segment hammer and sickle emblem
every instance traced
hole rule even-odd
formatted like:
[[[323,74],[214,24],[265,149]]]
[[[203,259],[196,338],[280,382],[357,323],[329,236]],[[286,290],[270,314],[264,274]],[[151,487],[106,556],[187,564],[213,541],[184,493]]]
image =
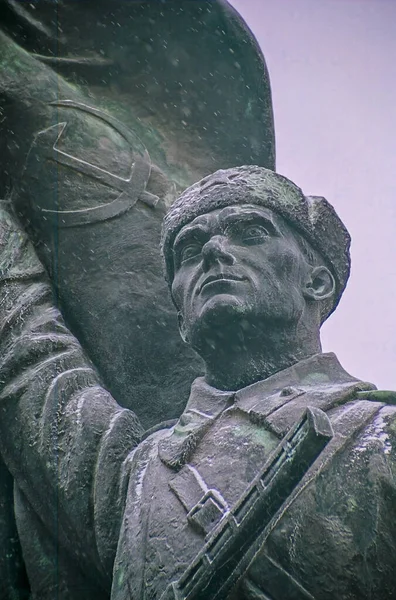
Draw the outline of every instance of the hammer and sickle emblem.
[[[42,213],[54,213],[60,216],[59,227],[72,227],[107,220],[128,211],[139,200],[154,208],[160,198],[146,191],[146,187],[151,173],[151,162],[150,157],[146,149],[139,155],[135,150],[137,141],[141,146],[142,144],[135,134],[114,117],[88,105],[70,100],[61,101],[51,102],[51,106],[58,106],[64,108],[73,108],[91,114],[116,130],[128,143],[131,149],[133,160],[128,178],[123,178],[109,171],[63,151],[58,148],[58,143],[67,128],[68,122],[61,122],[42,131],[37,135],[35,145],[40,141],[41,146],[44,139],[49,139],[52,146],[49,151],[45,151],[46,157],[60,164],[85,175],[107,186],[120,192],[119,196],[111,202],[90,208],[77,210],[51,210],[36,206]]]

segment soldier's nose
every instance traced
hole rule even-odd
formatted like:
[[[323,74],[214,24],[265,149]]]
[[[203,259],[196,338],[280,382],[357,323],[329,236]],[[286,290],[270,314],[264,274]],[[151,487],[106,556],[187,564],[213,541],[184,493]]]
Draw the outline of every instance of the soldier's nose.
[[[231,265],[235,263],[235,258],[226,245],[226,239],[222,236],[218,235],[213,237],[202,247],[203,267],[204,271],[208,270],[214,263],[219,262],[227,265]]]

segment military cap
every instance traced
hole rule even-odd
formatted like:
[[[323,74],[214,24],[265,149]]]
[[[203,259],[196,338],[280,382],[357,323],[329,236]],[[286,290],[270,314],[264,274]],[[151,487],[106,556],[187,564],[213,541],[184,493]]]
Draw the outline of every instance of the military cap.
[[[270,209],[284,218],[291,227],[297,230],[322,257],[335,278],[336,290],[332,302],[327,304],[323,315],[323,321],[334,311],[346,286],[350,271],[350,238],[349,233],[331,205],[325,198],[316,196],[305,196],[300,188],[287,178],[266,168],[255,166],[243,166],[235,168],[217,171],[186,189],[171,206],[164,219],[162,233],[161,246],[165,267],[165,275],[169,284],[172,284],[174,274],[173,253],[172,249],[174,240],[179,230],[195,218],[211,211],[233,205],[253,204]]]

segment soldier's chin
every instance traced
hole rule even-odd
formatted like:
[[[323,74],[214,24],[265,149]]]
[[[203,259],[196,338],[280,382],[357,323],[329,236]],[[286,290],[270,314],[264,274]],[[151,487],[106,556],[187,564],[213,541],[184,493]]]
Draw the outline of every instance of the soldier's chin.
[[[274,330],[296,328],[303,312],[295,307],[284,307],[283,302],[276,303],[270,302],[257,305],[252,298],[240,297],[230,294],[216,294],[204,302],[191,328],[191,339],[194,350],[208,340],[228,340],[239,334],[242,328],[244,335],[251,336],[265,335]]]
[[[229,326],[236,325],[239,320],[244,318],[248,312],[248,308],[245,302],[234,295],[226,294],[218,294],[207,300],[202,307],[198,318],[193,329],[198,329],[206,335],[214,332],[221,333],[222,330],[226,331]]]

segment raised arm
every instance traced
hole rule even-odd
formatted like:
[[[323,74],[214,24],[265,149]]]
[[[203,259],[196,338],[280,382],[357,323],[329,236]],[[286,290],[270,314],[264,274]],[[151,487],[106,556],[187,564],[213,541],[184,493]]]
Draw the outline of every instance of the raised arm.
[[[142,430],[134,413],[121,408],[101,385],[97,374],[78,342],[68,330],[54,304],[51,286],[30,242],[4,206],[0,207],[0,452],[20,491],[48,531],[54,535],[58,544],[77,559],[82,568],[92,575],[95,571],[107,586],[111,583],[111,572],[117,544],[119,525],[124,503],[125,485],[122,469],[123,461],[138,443]],[[55,522],[58,531],[50,532]]]

